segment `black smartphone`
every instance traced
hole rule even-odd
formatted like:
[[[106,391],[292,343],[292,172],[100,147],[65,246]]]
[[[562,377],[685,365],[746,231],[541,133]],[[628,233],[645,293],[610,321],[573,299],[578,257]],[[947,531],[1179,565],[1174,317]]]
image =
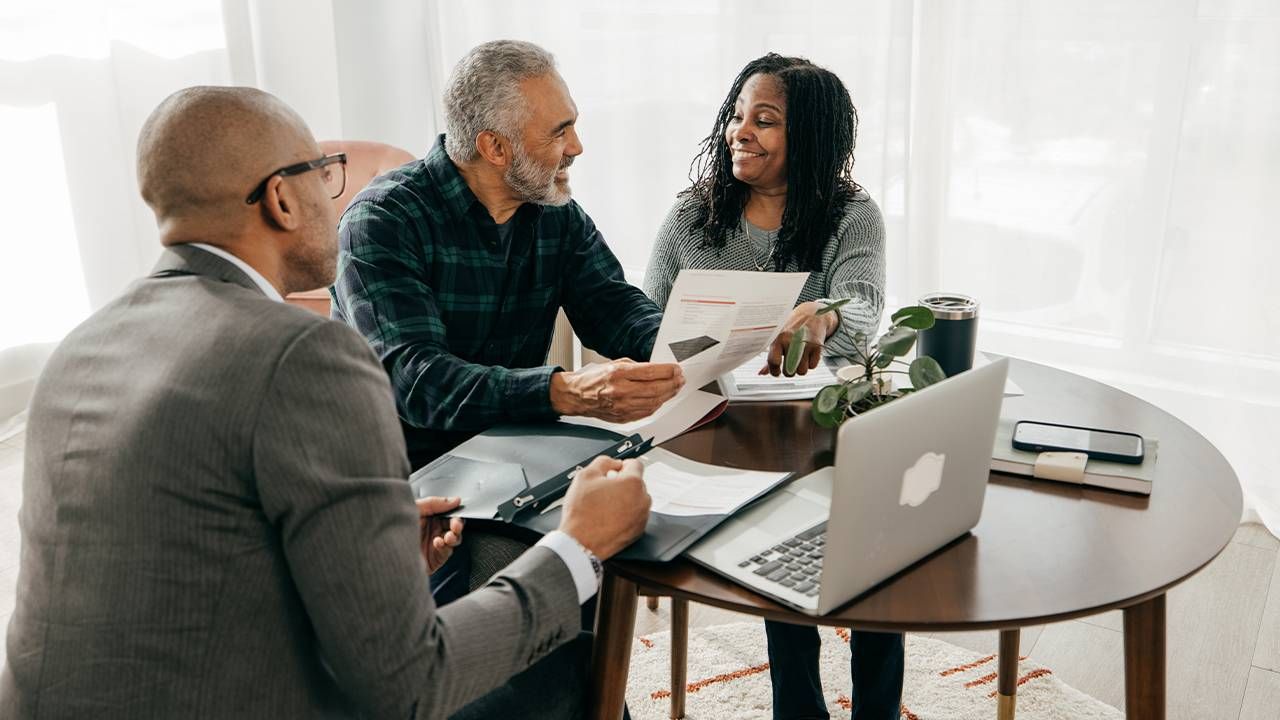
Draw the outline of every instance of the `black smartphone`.
[[[1144,455],[1143,438],[1133,433],[1033,421],[1018,421],[1015,426],[1012,442],[1014,449],[1036,452],[1051,451],[1067,451],[1084,452],[1091,458],[1107,461],[1132,464],[1142,464]]]

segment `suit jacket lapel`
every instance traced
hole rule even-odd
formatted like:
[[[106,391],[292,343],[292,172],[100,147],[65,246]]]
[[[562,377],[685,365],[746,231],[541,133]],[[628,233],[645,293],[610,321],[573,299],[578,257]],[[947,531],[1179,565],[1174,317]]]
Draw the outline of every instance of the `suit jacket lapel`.
[[[234,264],[218,256],[199,248],[182,245],[176,245],[165,248],[152,272],[151,277],[178,274],[203,276],[242,286],[265,295],[260,287],[244,272]]]

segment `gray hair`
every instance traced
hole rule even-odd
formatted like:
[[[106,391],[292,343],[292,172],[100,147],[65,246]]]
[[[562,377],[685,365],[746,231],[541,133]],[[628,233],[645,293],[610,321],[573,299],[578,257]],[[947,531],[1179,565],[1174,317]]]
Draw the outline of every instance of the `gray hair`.
[[[485,130],[497,132],[518,143],[521,136],[520,128],[528,118],[528,108],[519,88],[520,81],[555,71],[555,61],[550,53],[533,43],[514,40],[496,40],[476,46],[459,61],[452,72],[444,97],[446,120],[445,150],[453,163],[462,164],[475,160],[478,154],[475,144],[476,137]]]

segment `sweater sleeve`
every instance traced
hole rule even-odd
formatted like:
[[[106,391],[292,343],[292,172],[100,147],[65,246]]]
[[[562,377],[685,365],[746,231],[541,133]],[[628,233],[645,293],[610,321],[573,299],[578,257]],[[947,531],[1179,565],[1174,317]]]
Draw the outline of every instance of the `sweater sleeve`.
[[[840,325],[827,342],[836,353],[855,354],[854,335],[860,332],[871,338],[878,328],[883,310],[885,281],[884,222],[878,206],[869,199],[850,201],[837,237],[836,251],[826,270],[827,300],[834,301],[849,298],[850,302],[840,309]]]
[[[644,292],[664,311],[674,282],[681,268],[678,249],[681,242],[685,242],[689,234],[688,221],[683,219],[681,210],[685,203],[681,199],[676,200],[659,229],[643,280]]]

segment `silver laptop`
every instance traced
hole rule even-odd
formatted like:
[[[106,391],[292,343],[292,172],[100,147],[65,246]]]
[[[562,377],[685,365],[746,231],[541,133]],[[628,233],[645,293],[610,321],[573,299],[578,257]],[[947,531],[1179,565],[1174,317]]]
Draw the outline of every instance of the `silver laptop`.
[[[686,552],[692,560],[732,580],[810,615],[829,613],[975,527],[981,515],[1008,363],[1003,359],[969,371],[844,423],[838,434],[835,465],[800,478],[734,516]]]

